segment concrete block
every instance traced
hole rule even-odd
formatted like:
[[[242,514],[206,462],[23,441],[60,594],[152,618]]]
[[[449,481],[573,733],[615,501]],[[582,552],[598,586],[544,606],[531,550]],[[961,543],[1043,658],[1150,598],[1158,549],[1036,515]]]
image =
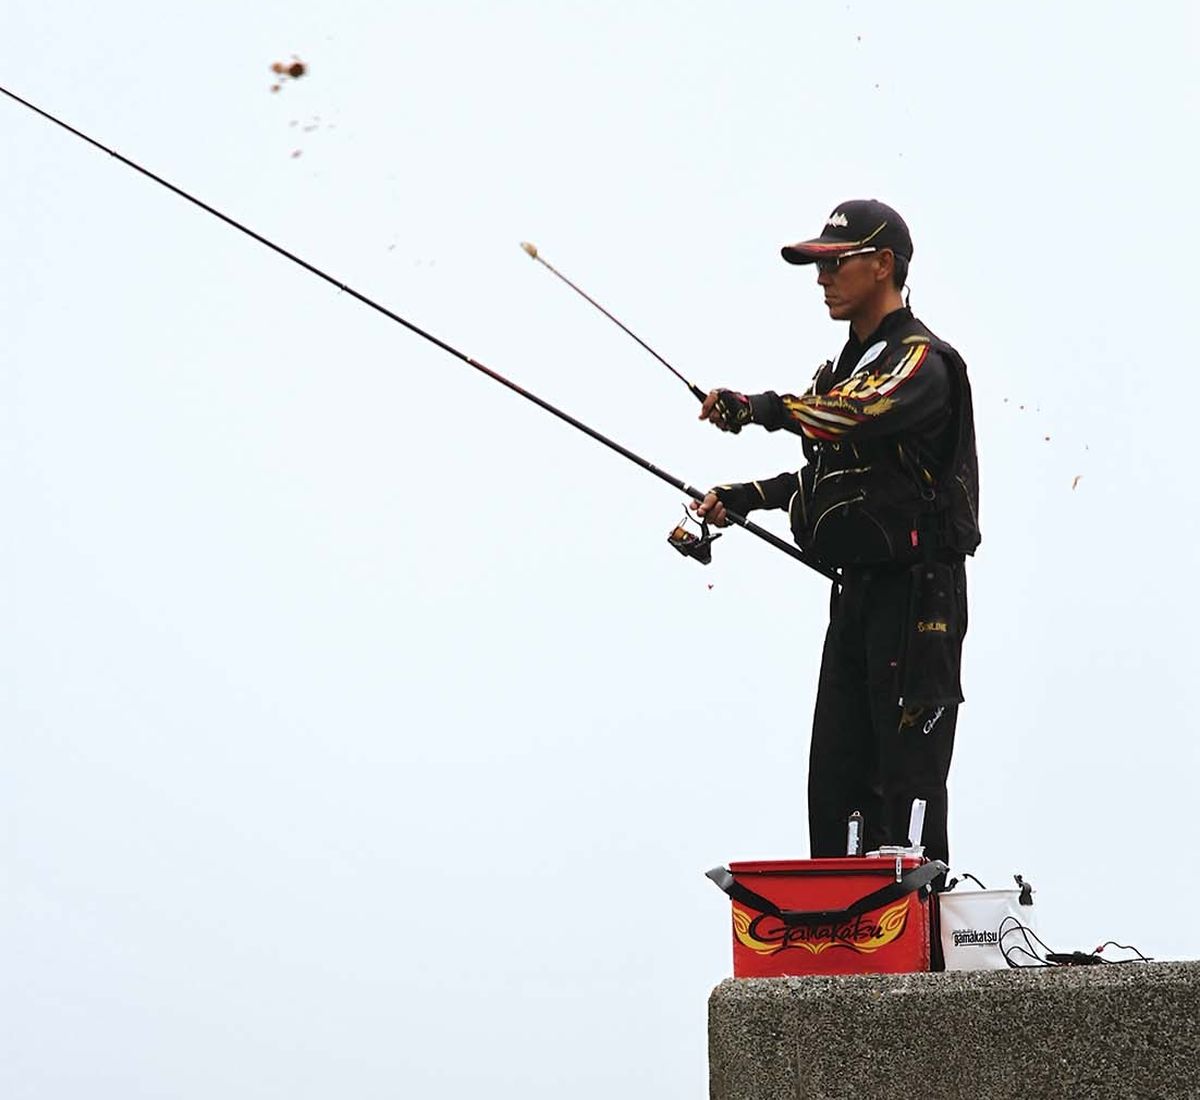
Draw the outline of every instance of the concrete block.
[[[1077,1100],[1200,1098],[1200,962],[1183,962],[926,974],[725,980],[709,999],[710,1100],[963,1100],[1066,1098]]]

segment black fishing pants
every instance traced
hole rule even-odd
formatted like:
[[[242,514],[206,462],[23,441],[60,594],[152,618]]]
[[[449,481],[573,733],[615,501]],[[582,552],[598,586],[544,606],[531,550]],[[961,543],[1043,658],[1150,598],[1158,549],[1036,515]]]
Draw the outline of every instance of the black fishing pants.
[[[923,838],[927,857],[948,861],[946,782],[952,754],[958,706],[954,703],[939,707],[900,706],[900,667],[911,614],[910,570],[902,566],[846,568],[841,590],[834,589],[820,675],[811,742],[808,794],[811,853],[814,859],[846,855],[847,819],[857,809],[864,817],[866,851],[887,844],[906,845],[911,804],[915,797],[927,801]],[[954,568],[961,595],[962,629],[965,633],[965,578],[960,561]]]

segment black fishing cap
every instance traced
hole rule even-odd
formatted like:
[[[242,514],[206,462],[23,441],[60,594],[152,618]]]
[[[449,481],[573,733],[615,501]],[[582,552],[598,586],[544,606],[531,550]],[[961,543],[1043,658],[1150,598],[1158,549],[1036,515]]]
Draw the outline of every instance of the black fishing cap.
[[[890,249],[897,256],[910,261],[914,250],[907,224],[893,208],[877,200],[846,200],[831,212],[819,237],[784,246],[781,251],[783,258],[791,264],[809,264],[826,257],[834,257],[849,251],[869,248]]]

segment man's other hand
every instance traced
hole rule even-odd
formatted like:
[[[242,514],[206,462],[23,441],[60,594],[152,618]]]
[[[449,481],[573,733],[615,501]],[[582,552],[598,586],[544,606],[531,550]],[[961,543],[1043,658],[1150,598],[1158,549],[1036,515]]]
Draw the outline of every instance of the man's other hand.
[[[749,400],[743,394],[723,388],[710,391],[702,405],[699,418],[711,422],[723,431],[738,433],[744,424],[751,422],[752,414]]]

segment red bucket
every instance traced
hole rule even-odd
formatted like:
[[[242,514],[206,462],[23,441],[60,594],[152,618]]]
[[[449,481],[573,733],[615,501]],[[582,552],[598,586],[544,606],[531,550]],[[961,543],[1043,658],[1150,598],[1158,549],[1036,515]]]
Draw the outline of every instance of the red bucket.
[[[765,977],[930,971],[935,916],[928,884],[947,869],[944,863],[912,857],[877,856],[810,860],[742,862],[712,869],[708,874],[732,899],[733,937],[733,972],[735,977]]]

